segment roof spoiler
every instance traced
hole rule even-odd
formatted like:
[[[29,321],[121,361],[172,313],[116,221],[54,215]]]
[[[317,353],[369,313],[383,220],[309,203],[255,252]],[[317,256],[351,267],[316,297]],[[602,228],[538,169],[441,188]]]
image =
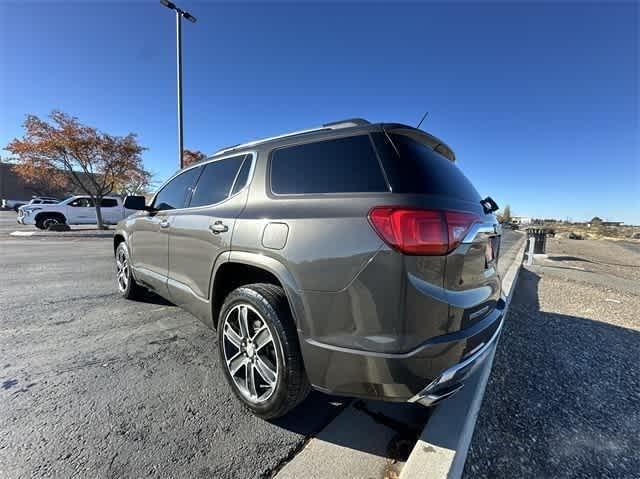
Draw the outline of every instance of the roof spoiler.
[[[415,137],[432,148],[436,152],[453,162],[456,161],[455,153],[445,142],[432,135],[414,127],[400,124],[383,124],[382,127],[383,131],[387,136],[393,145],[389,132],[398,131]]]

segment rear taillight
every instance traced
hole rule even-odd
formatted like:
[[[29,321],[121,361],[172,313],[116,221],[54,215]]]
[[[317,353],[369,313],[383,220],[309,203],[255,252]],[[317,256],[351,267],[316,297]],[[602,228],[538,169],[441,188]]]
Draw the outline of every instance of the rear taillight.
[[[415,209],[410,208],[381,206],[373,208],[369,213],[369,221],[376,232],[391,247],[405,254],[414,255],[444,255],[456,248],[460,243],[473,223],[480,219],[476,214],[455,211]]]

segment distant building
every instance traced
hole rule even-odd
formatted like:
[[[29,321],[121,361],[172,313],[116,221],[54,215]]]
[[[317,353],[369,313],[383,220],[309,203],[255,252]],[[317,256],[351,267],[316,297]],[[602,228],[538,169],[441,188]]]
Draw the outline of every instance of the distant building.
[[[14,172],[12,168],[14,165],[10,163],[0,162],[0,200],[4,199],[11,200],[28,201],[34,196],[52,196],[61,198],[73,194],[83,194],[84,192],[73,184],[67,190],[61,190],[53,186],[39,190],[24,182],[22,178]],[[82,179],[85,175],[81,171],[76,174]]]
[[[624,226],[624,222],[616,221],[604,221],[599,218],[595,217],[597,218],[592,219],[591,222],[587,223],[587,228],[603,226],[606,227],[619,227]]]
[[[522,216],[512,216],[511,219],[512,223],[514,223],[520,225],[527,225],[531,224],[534,220],[530,217]]]

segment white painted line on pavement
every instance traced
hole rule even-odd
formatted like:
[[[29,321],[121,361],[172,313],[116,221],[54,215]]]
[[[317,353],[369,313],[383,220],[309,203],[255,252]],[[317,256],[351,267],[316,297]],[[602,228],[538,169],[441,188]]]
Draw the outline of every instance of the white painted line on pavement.
[[[16,236],[20,237],[21,236],[32,236],[37,232],[33,231],[15,231],[10,233],[10,236]]]

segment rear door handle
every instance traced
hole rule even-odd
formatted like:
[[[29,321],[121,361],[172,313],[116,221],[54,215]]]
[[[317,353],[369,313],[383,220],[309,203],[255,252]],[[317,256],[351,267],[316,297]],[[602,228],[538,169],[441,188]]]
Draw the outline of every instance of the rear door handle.
[[[168,228],[170,225],[170,223],[168,219],[162,219],[159,223],[160,227],[163,228]]]
[[[213,234],[217,234],[221,233],[229,231],[228,230],[228,226],[222,223],[222,221],[217,221],[214,223],[209,225],[209,228]]]

